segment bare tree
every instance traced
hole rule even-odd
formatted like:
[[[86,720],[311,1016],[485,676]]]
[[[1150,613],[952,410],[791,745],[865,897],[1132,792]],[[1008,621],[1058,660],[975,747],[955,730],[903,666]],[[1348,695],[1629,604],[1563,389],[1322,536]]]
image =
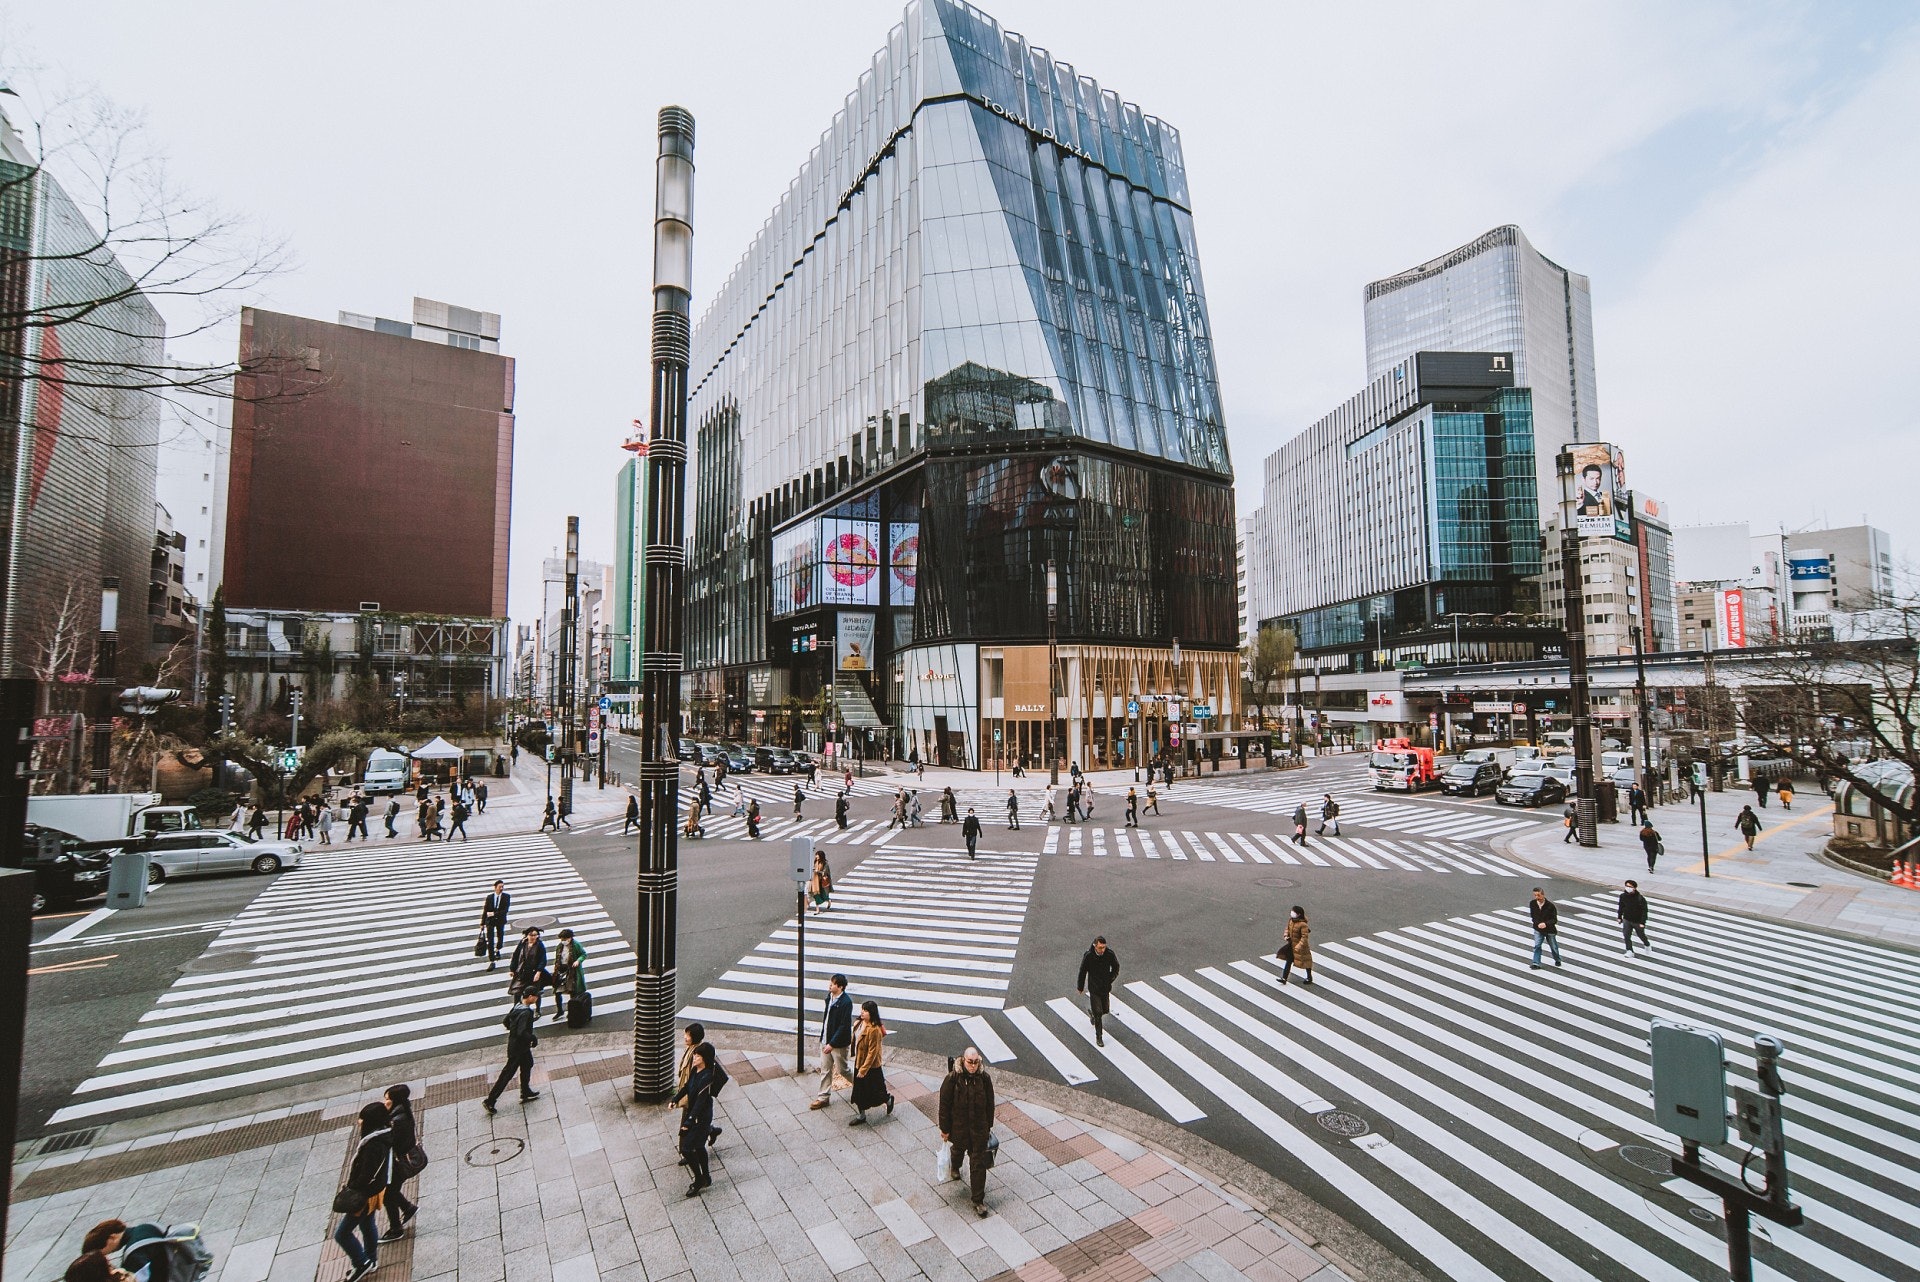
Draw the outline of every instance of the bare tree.
[[[1291,675],[1296,661],[1296,646],[1293,631],[1283,627],[1264,627],[1258,630],[1243,653],[1250,686],[1253,697],[1245,702],[1264,704],[1277,685],[1282,688]]]
[[[58,609],[42,618],[27,648],[27,667],[38,686],[32,770],[34,791],[42,793],[64,791],[71,787],[76,755],[84,741],[76,730],[76,718],[84,718],[86,696],[92,687],[97,663],[99,593],[82,590],[76,582],[69,581]]]
[[[1843,616],[1837,639],[1784,648],[1749,671],[1755,676],[1744,689],[1746,737],[1822,778],[1848,781],[1877,795],[1886,809],[1910,825],[1920,825],[1920,804],[1912,790],[1888,788],[1880,761],[1901,762],[1920,780],[1920,597],[1908,591],[1883,608]]]
[[[187,744],[176,736],[159,734],[153,727],[153,715],[133,717],[131,724],[118,717],[114,728],[110,777],[117,791],[147,790],[156,778],[159,761],[169,751],[177,753]],[[192,663],[194,640],[190,635],[175,642],[156,666],[152,686],[177,689],[179,680]]]

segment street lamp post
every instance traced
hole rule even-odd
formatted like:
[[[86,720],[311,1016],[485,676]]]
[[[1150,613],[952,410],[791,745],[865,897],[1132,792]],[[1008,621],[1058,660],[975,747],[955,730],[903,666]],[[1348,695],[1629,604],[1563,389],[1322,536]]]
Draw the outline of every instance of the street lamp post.
[[[568,516],[566,528],[564,598],[561,626],[559,665],[561,679],[560,690],[563,731],[561,789],[556,813],[563,817],[571,813],[576,752],[578,686],[578,618],[579,520],[577,516]]]
[[[1575,512],[1575,462],[1571,451],[1561,451],[1556,460],[1561,488],[1561,558],[1564,622],[1568,655],[1576,795],[1575,821],[1577,841],[1584,846],[1597,846],[1597,815],[1594,790],[1590,684],[1587,668],[1584,599],[1580,566],[1580,539]]]
[[[1047,711],[1047,731],[1046,738],[1051,785],[1059,784],[1058,757],[1054,741],[1055,724],[1058,712],[1057,618],[1058,610],[1058,590],[1056,564],[1050,557],[1046,564],[1046,595],[1049,666],[1049,701]]]
[[[691,289],[694,119],[685,109],[671,105],[659,111],[654,238],[651,422],[647,456],[644,647],[642,651],[640,737],[641,806],[637,884],[638,914],[632,1091],[637,1101],[666,1099],[675,1086],[674,1023],[676,1009],[677,951],[678,764],[675,740],[680,731],[681,674],[684,664],[685,481]]]

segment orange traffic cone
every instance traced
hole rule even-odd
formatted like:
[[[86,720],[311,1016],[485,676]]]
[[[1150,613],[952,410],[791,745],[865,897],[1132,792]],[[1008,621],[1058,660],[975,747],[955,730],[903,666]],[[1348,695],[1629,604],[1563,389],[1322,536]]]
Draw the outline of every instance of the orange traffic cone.
[[[1895,860],[1890,881],[1892,885],[1905,888],[1916,888],[1913,872],[1912,865],[1905,861]]]

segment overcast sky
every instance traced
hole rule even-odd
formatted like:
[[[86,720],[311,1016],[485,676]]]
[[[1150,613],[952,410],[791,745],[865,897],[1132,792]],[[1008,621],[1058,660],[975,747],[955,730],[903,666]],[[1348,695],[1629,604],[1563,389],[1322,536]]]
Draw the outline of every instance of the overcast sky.
[[[1514,221],[1547,256],[1593,279],[1602,432],[1626,450],[1635,485],[1669,503],[1680,524],[1743,519],[1759,530],[1870,522],[1892,531],[1897,559],[1920,554],[1920,444],[1911,371],[1920,363],[1920,7],[1902,3],[1355,4],[998,0],[989,13],[1182,131],[1243,513],[1256,506],[1263,457],[1362,385],[1361,286]],[[523,621],[537,612],[539,565],[578,513],[587,555],[610,557],[617,445],[647,404],[649,246],[655,109],[675,101],[697,117],[696,315],[700,314],[902,12],[897,0],[649,4],[115,3],[14,4],[0,12],[0,61],[37,60],[41,77],[91,85],[142,111],[181,184],[286,236],[300,262],[254,303],[329,320],[341,309],[406,318],[415,293],[503,314],[503,349],[519,361],[511,609]]]

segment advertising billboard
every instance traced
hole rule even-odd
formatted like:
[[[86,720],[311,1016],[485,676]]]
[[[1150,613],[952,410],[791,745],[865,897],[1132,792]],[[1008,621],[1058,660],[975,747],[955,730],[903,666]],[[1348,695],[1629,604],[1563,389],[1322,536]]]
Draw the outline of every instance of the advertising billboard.
[[[1747,626],[1744,590],[1736,588],[1719,591],[1716,595],[1715,609],[1717,630],[1716,648],[1745,648],[1747,638]]]
[[[842,612],[837,617],[836,668],[841,671],[867,671],[873,668],[874,640],[877,616],[871,613],[855,612]]]
[[[915,604],[917,586],[918,540],[918,522],[889,523],[888,534],[889,599],[891,604],[905,606]]]
[[[817,522],[809,521],[794,528],[774,534],[771,547],[772,591],[772,613],[776,618],[789,616],[818,603],[818,583]]]
[[[878,606],[881,562],[879,522],[874,520],[835,518],[823,518],[820,522],[822,555],[821,598],[824,604]]]
[[[1405,697],[1403,691],[1369,691],[1368,696],[1368,716],[1370,721],[1385,722],[1401,722],[1407,719]]]
[[[1570,446],[1574,472],[1574,519],[1581,537],[1606,537],[1631,540],[1631,502],[1625,477],[1623,452],[1607,443],[1583,443]]]

